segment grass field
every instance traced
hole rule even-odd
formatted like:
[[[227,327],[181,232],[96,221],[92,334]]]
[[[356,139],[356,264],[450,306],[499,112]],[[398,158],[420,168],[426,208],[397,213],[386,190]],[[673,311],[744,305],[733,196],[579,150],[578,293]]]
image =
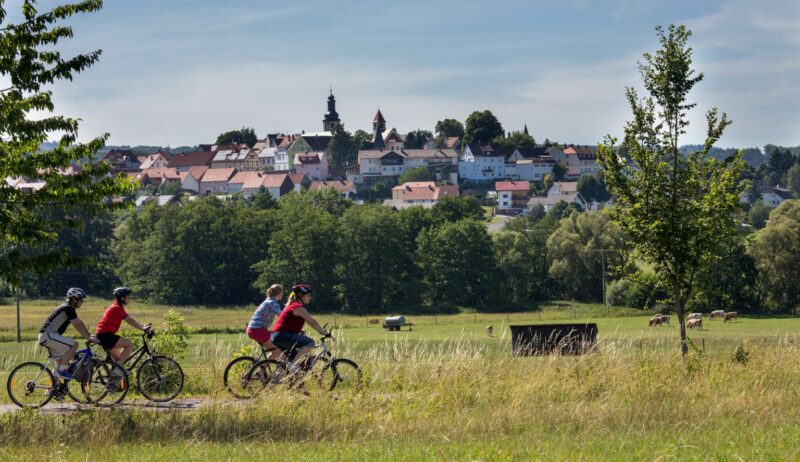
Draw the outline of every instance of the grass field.
[[[464,313],[446,316],[409,316],[415,330],[389,333],[368,321],[381,317],[321,316],[322,320],[336,326],[335,351],[360,363],[368,385],[362,393],[302,396],[288,392],[247,402],[232,401],[220,387],[222,368],[237,350],[251,342],[242,335],[224,332],[246,324],[252,308],[226,309],[194,308],[181,310],[193,329],[210,329],[218,333],[194,335],[182,363],[187,373],[187,394],[211,399],[214,403],[194,413],[117,410],[85,410],[64,418],[34,412],[0,416],[0,460],[43,460],[57,454],[61,460],[142,460],[187,459],[226,460],[297,458],[309,460],[797,460],[800,455],[800,337],[800,318],[741,318],[738,323],[706,322],[705,330],[689,333],[700,351],[705,344],[706,354],[693,353],[685,360],[678,355],[676,328],[647,328],[647,316],[636,310],[611,310],[595,305],[550,304],[528,313]],[[587,356],[512,358],[508,324],[568,321],[598,323],[600,336],[598,352]],[[4,373],[26,357],[42,357],[30,340],[23,344],[0,342],[0,369]],[[23,330],[29,337],[56,302],[44,301],[24,304]],[[132,305],[130,312],[140,320],[157,322],[167,307]],[[15,307],[0,304],[0,324],[10,338]],[[103,308],[98,302],[82,307],[80,315],[93,325]],[[730,359],[739,344],[750,354],[744,363]],[[484,331],[492,323],[497,334],[490,339]]]

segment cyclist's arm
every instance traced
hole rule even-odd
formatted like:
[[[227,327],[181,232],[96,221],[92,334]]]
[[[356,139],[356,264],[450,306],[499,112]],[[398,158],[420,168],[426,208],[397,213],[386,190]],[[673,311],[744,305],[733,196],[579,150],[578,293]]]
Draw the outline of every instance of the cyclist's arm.
[[[89,339],[92,337],[83,321],[79,318],[76,318],[69,321],[75,328],[84,338]]]
[[[305,308],[298,308],[294,310],[294,314],[302,318],[313,328],[322,335],[327,335],[327,333],[322,327],[310,314]]]
[[[149,324],[147,325],[142,324],[133,318],[133,317],[129,315],[123,319],[130,325],[140,330],[145,331],[149,326]]]

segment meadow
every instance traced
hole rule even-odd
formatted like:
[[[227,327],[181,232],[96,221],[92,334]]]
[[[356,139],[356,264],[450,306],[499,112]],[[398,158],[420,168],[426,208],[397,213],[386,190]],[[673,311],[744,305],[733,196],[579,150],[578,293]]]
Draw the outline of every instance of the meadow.
[[[63,460],[137,460],[190,459],[222,460],[296,458],[309,460],[791,460],[800,457],[800,350],[797,346],[800,318],[741,318],[737,323],[707,322],[704,330],[689,332],[697,348],[684,360],[678,353],[676,326],[661,328],[647,327],[648,314],[641,311],[565,303],[539,305],[536,311],[509,313],[462,313],[444,316],[407,316],[414,324],[412,331],[388,332],[368,321],[382,316],[320,316],[321,320],[335,326],[335,352],[361,364],[367,385],[362,392],[302,395],[284,391],[245,402],[232,400],[220,386],[223,366],[243,347],[253,342],[233,331],[247,322],[251,308],[180,308],[189,326],[206,334],[194,334],[182,362],[187,374],[186,396],[200,397],[206,404],[196,412],[156,412],[129,409],[86,409],[64,416],[35,412],[0,415],[0,460],[42,460],[56,456]],[[512,357],[508,325],[565,321],[598,323],[600,339],[596,353],[583,356]],[[30,339],[24,343],[0,342],[0,369],[4,374],[26,357],[41,357]],[[32,301],[24,304],[23,333],[30,338],[55,301]],[[157,326],[166,306],[133,305],[130,313]],[[13,333],[14,306],[0,304],[0,325],[9,339]],[[104,302],[92,301],[79,312],[91,325],[98,319]],[[484,331],[488,324],[495,326],[493,338]]]

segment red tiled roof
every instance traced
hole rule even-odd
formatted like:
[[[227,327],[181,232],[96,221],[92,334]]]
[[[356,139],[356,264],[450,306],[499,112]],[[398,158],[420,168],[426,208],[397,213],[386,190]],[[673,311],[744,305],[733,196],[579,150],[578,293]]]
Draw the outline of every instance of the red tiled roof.
[[[200,165],[202,166],[193,166],[189,168],[188,174],[192,176],[194,179],[199,181],[207,170],[209,169],[209,167],[204,165]]]
[[[310,191],[326,188],[335,188],[339,193],[355,192],[353,181],[348,180],[346,181],[316,181],[312,182],[309,188]]]
[[[308,177],[305,173],[292,173],[288,175],[293,184],[296,185],[300,184],[304,178]]]
[[[378,110],[373,120],[373,122],[385,123],[385,120],[380,110]]]
[[[392,188],[393,191],[402,191],[402,200],[407,202],[409,201],[438,200],[444,197],[459,195],[459,187],[456,185],[437,185],[433,182],[409,182]]]
[[[495,191],[529,191],[530,187],[529,181],[499,181],[495,183]]]
[[[234,168],[221,168],[215,169],[211,168],[206,171],[201,180],[202,183],[215,182],[224,181],[228,181],[238,171]]]
[[[212,151],[197,151],[193,152],[186,152],[177,154],[169,160],[168,167],[174,168],[181,167],[210,165],[215,153]]]
[[[164,167],[159,168],[152,168],[141,171],[140,177],[141,179],[148,178],[163,178],[171,180],[180,180],[180,173],[174,168]]]

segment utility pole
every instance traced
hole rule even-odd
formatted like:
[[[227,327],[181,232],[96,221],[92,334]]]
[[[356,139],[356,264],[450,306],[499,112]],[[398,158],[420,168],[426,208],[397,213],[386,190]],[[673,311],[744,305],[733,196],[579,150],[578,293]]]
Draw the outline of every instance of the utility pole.
[[[593,252],[598,252],[601,254],[602,268],[602,272],[601,274],[603,305],[607,307],[606,290],[605,264],[605,253],[613,251],[610,249],[597,249],[595,250],[590,250]]]
[[[16,309],[17,331],[17,342],[21,344],[21,332],[20,309],[20,305],[19,288],[16,288],[15,292],[16,294]]]

